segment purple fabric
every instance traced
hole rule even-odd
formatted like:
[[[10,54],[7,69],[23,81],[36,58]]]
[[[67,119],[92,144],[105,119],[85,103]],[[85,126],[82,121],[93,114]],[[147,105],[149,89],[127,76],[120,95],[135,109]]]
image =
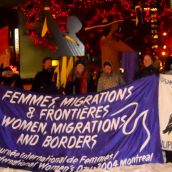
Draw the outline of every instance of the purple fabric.
[[[130,82],[134,81],[135,75],[138,70],[138,53],[137,55],[136,51],[132,51],[130,52],[126,52],[122,53],[122,66],[124,69],[124,78],[127,84],[128,83],[132,83]]]

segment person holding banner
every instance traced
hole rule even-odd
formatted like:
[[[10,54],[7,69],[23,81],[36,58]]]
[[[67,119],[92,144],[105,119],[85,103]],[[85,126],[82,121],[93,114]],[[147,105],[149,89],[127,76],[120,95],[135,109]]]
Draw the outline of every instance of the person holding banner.
[[[0,70],[2,70],[1,73],[0,84],[2,85],[11,86],[9,87],[23,88],[23,84],[20,76],[17,70],[16,71],[11,67],[13,66],[8,66],[10,67],[6,67],[2,69]]]
[[[74,71],[72,71],[69,75],[68,79],[67,80],[66,89],[65,87],[65,92],[67,95],[70,94],[80,94],[87,93],[88,89],[88,73],[86,67],[86,66],[83,60],[77,60],[75,64]]]
[[[122,77],[119,73],[113,72],[112,68],[112,64],[108,61],[105,61],[103,65],[103,72],[98,80],[97,90],[98,92],[101,91],[111,88],[121,85],[124,85],[125,83]]]
[[[153,66],[153,59],[151,55],[147,54],[143,57],[143,69],[140,70],[136,75],[136,79],[139,79],[143,77],[149,76],[155,74],[155,75],[159,75],[159,70]]]
[[[54,71],[52,67],[52,59],[49,57],[47,57],[43,59],[43,70],[37,73],[33,81],[32,87],[32,91],[48,94],[49,93],[57,93],[57,90],[55,82],[53,79]]]

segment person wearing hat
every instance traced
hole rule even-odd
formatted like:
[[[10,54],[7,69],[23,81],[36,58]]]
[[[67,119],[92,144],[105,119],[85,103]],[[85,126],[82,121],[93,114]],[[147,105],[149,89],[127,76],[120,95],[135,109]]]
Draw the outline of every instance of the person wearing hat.
[[[88,73],[86,69],[86,66],[83,60],[77,60],[75,64],[74,70],[73,71],[69,76],[67,80],[66,88],[65,89],[65,93],[68,94],[80,94],[87,93],[88,89]]]
[[[100,77],[98,81],[97,90],[98,92],[101,91],[115,87],[121,85],[125,84],[125,83],[122,77],[119,73],[113,72],[112,68],[112,64],[108,61],[105,61],[103,65],[103,72]]]

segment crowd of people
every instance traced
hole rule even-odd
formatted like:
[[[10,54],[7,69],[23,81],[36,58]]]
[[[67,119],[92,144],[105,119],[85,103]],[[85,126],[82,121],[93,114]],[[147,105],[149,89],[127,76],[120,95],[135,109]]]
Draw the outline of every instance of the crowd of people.
[[[104,61],[103,66],[102,64],[102,69],[99,70],[89,69],[89,65],[82,59],[80,59],[76,60],[73,70],[70,73],[67,79],[66,87],[62,89],[57,88],[55,84],[56,84],[53,71],[51,64],[51,58],[45,58],[43,61],[43,69],[42,71],[37,73],[33,81],[32,87],[32,91],[47,93],[61,93],[65,95],[83,94],[84,93],[97,92],[112,88],[123,85],[127,84],[123,76],[123,73],[120,73],[113,70],[112,63],[109,61]],[[160,71],[160,65],[158,66],[153,59],[151,55],[147,54],[143,56],[143,57],[139,70],[135,73],[135,77],[133,81],[141,78],[144,77],[155,74],[155,75],[159,75]]]
[[[102,65],[102,69],[100,66],[99,70],[94,69],[90,69],[88,64],[81,58],[76,60],[72,71],[68,74],[67,82],[65,88],[58,88],[56,85],[56,81],[57,77],[54,72],[55,71],[52,65],[52,60],[49,56],[43,59],[42,66],[42,70],[37,73],[34,78],[32,82],[32,86],[31,91],[37,92],[45,94],[57,94],[70,95],[87,93],[106,90],[107,89],[127,84],[127,82],[124,78],[124,73],[116,72],[113,68],[111,61],[104,61]],[[133,81],[147,76],[155,74],[155,75],[159,75],[160,71],[160,65],[157,61],[157,59],[154,60],[150,54],[147,54],[143,56],[139,69],[135,74]],[[19,73],[15,72],[12,68],[8,67],[4,67],[6,68],[1,68],[1,72],[0,83],[3,85],[7,85],[9,86],[23,88],[22,80],[21,79]],[[172,61],[170,57],[169,60],[167,60],[165,69],[166,73],[170,73],[172,66]],[[125,73],[125,68],[124,71]]]
[[[89,68],[89,65],[84,62],[84,60],[80,59],[76,61],[72,71],[69,75],[67,79],[66,87],[61,89],[56,86],[56,80],[58,76],[56,75],[55,70],[52,66],[52,60],[49,56],[43,59],[42,66],[42,70],[37,73],[34,78],[32,82],[32,86],[31,91],[36,92],[42,94],[56,94],[71,95],[88,93],[93,92],[98,92],[112,88],[113,88],[127,84],[127,82],[124,78],[124,74],[114,71],[112,65],[111,61],[104,61],[103,66],[102,64],[102,69],[98,70],[94,70],[94,67],[91,71]],[[147,76],[154,75],[159,75],[162,71],[160,70],[161,62],[149,54],[145,54],[142,59],[140,65],[139,70],[135,74],[133,81],[140,79]],[[3,85],[24,89],[23,85],[22,80],[17,70],[10,66],[10,67],[1,68],[0,73],[0,84]],[[167,59],[165,64],[163,73],[172,74],[172,59],[171,57]],[[166,162],[172,162],[172,151],[166,151]],[[125,73],[125,68],[124,71]]]

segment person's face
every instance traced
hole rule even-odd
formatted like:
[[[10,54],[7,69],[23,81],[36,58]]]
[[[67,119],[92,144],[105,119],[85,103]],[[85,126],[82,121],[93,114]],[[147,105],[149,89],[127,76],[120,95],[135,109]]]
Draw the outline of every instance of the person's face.
[[[108,65],[107,65],[105,66],[104,67],[104,73],[109,74],[112,72],[112,67]]]
[[[153,62],[150,56],[149,55],[145,55],[147,56],[144,56],[143,63],[145,67],[146,67],[150,66]]]
[[[44,62],[43,66],[45,70],[48,70],[52,68],[52,61],[49,59],[48,59]]]
[[[85,66],[82,64],[78,64],[76,67],[76,72],[81,73],[83,73],[85,69]]]

